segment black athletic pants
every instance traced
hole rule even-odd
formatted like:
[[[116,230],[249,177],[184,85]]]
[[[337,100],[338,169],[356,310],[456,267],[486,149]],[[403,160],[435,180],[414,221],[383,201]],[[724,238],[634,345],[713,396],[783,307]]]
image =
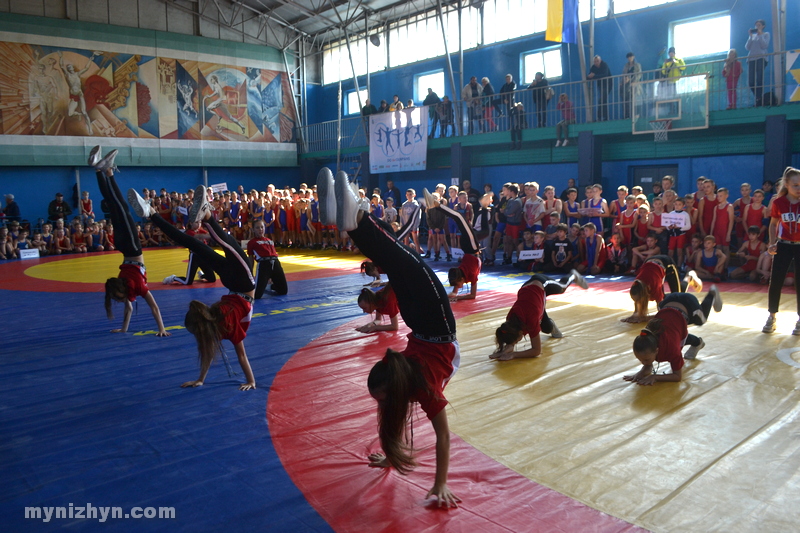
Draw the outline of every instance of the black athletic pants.
[[[124,197],[119,189],[113,176],[106,176],[102,170],[96,173],[100,190],[108,206],[110,218],[114,227],[114,246],[126,257],[134,257],[142,255],[142,249],[135,223],[131,215]]]
[[[167,222],[159,214],[153,214],[150,221],[161,229],[168,237],[178,244],[190,250],[210,266],[219,277],[225,287],[232,292],[246,293],[255,289],[255,282],[251,271],[249,259],[234,238],[223,230],[213,217],[203,221],[203,225],[209,231],[210,237],[224,249],[225,257],[221,256],[209,246],[195,238],[182,232]]]
[[[348,233],[360,251],[381,267],[388,277],[396,296],[401,316],[416,337],[434,342],[451,342],[455,340],[456,326],[446,291],[434,272],[415,251],[399,242],[389,226],[375,217],[365,213],[357,227]]]

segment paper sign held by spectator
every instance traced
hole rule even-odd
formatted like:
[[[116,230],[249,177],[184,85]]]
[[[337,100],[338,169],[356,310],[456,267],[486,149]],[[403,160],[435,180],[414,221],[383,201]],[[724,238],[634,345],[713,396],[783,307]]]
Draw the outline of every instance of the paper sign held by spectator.
[[[538,250],[525,250],[518,253],[518,261],[522,261],[533,260],[541,259],[544,255],[544,249]]]

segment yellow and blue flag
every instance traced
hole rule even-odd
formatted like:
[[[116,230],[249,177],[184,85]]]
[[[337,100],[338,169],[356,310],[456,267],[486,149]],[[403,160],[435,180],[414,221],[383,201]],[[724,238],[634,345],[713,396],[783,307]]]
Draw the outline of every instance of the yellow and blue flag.
[[[553,42],[577,43],[577,32],[580,28],[578,17],[578,0],[548,0],[547,25],[545,40]]]

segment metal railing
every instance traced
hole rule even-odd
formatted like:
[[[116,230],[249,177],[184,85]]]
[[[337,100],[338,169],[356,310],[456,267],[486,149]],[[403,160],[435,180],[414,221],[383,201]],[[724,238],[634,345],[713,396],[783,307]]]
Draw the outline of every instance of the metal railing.
[[[575,125],[608,120],[630,120],[631,103],[625,96],[623,79],[630,76],[616,75],[604,79],[609,90],[606,103],[602,103],[598,82],[592,81],[549,84],[553,96],[537,109],[536,102],[542,102],[542,89],[523,89],[513,92],[513,101],[523,103],[526,128],[553,127],[562,120],[562,114],[556,107],[561,94],[566,94],[575,115]],[[461,120],[460,135],[465,136],[509,129],[509,107],[500,98],[508,95],[482,97],[470,103],[461,100],[452,102],[454,120]],[[708,78],[708,111],[722,111],[731,109],[731,98],[723,72],[724,60],[686,64],[683,76],[706,74]],[[306,145],[299,147],[302,153],[337,150],[337,120],[309,125],[303,128],[302,135]],[[763,85],[758,87],[762,96],[762,105],[783,105],[776,94],[782,94],[785,101],[787,88],[783,76],[775,80],[773,74],[773,61],[780,61],[785,73],[785,53],[766,55],[767,66],[764,70]],[[365,121],[360,115],[341,119],[341,149],[366,146]],[[741,75],[735,88],[736,108],[747,108],[756,106],[756,91],[750,88],[751,64],[746,57],[740,57]],[[662,72],[660,68],[641,72],[636,81],[645,82],[659,80]],[[441,121],[435,131],[431,132],[433,120],[429,117],[428,130],[431,137],[443,136]],[[458,135],[456,125],[448,130],[448,136]]]

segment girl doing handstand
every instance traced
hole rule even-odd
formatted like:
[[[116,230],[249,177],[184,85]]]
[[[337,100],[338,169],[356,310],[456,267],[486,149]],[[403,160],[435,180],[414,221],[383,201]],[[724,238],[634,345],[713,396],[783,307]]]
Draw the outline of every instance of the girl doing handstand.
[[[128,190],[128,199],[137,215],[143,218],[148,218],[171,239],[176,243],[189,249],[213,269],[230,293],[211,306],[193,299],[185,318],[185,327],[197,340],[201,371],[198,380],[183,383],[181,387],[197,387],[203,385],[212,362],[217,355],[222,352],[222,340],[229,340],[234,346],[246,383],[240,385],[240,390],[256,389],[256,382],[245,351],[244,342],[251,319],[255,288],[249,259],[234,238],[224,231],[212,216],[205,186],[200,185],[195,191],[194,202],[189,213],[190,222],[200,221],[215,243],[224,250],[224,257],[203,242],[180,231],[165,220],[141,198],[133,188]]]
[[[114,161],[118,150],[113,150],[102,158],[101,146],[95,146],[90,153],[88,163],[95,168],[99,187],[103,197],[107,204],[111,220],[117,229],[115,240],[116,248],[125,256],[118,277],[108,278],[105,284],[105,308],[109,319],[114,319],[111,305],[112,301],[125,302],[122,327],[111,331],[126,333],[129,326],[133,308],[132,303],[139,296],[143,297],[149,306],[158,327],[156,336],[163,337],[171,335],[165,329],[159,308],[147,285],[146,270],[143,261],[142,249],[135,223],[126,205],[114,178]]]
[[[446,291],[437,277],[416,251],[402,244],[386,224],[368,213],[366,202],[362,205],[349,185],[347,175],[338,173],[335,181],[336,213],[323,208],[334,191],[334,179],[318,179],[322,223],[331,224],[338,219],[339,229],[347,232],[361,251],[379,265],[387,275],[395,293],[400,313],[412,332],[408,336],[408,344],[402,352],[388,349],[383,359],[375,364],[370,372],[367,382],[370,393],[378,402],[379,438],[384,453],[369,454],[370,466],[395,468],[402,474],[408,473],[415,464],[406,424],[412,413],[412,404],[417,401],[432,423],[436,436],[436,471],[434,485],[427,494],[437,496],[439,506],[456,507],[459,500],[447,486],[450,452],[450,436],[443,390],[459,366],[460,357],[456,334],[456,326]]]

